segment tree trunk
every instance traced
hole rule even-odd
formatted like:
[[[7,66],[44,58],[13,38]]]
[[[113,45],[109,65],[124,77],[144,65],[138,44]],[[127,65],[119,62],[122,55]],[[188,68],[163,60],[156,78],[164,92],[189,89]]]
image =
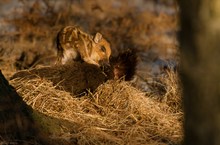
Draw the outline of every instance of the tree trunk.
[[[27,105],[17,93],[14,88],[10,86],[8,82],[0,71],[0,138],[0,144],[24,144],[33,143],[48,144],[48,142],[42,138],[34,121],[32,117],[32,108]]]
[[[193,0],[191,1],[179,0],[180,11],[181,11],[180,17],[180,21],[181,27],[180,36],[181,64],[181,77],[184,89],[183,95],[184,99],[185,117],[184,127],[185,135],[184,144],[189,145],[215,145],[220,144],[220,69],[219,65],[220,61],[220,0]]]

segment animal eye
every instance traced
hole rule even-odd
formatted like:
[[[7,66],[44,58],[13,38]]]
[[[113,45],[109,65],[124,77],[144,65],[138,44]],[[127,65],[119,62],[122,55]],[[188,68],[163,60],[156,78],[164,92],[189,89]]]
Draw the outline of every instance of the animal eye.
[[[100,49],[102,50],[100,51],[106,52],[106,48],[103,46],[102,45]]]

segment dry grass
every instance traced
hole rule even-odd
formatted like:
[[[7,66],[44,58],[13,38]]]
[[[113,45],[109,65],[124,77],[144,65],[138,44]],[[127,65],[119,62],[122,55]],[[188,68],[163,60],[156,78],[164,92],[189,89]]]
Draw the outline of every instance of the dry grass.
[[[152,84],[152,89],[159,93],[147,92],[143,93],[128,82],[122,81],[109,81],[99,86],[94,93],[90,93],[80,98],[70,95],[70,93],[58,89],[48,80],[37,78],[29,80],[25,79],[16,79],[9,81],[23,98],[25,102],[31,106],[35,111],[34,117],[41,125],[41,130],[51,138],[63,139],[73,144],[146,144],[158,145],[159,144],[180,144],[183,138],[182,126],[183,120],[183,115],[181,97],[181,91],[177,74],[170,72],[165,78],[160,78],[159,83],[161,83],[159,89]],[[111,43],[114,55],[121,51],[131,48],[137,50],[139,62],[146,61],[157,58],[159,54],[164,58],[175,57],[178,52],[178,45],[175,38],[175,34],[178,21],[176,16],[167,14],[162,12],[154,13],[145,8],[139,11],[131,4],[126,4],[121,1],[110,0],[110,1],[97,0],[91,1],[78,1],[66,0],[69,6],[63,6],[59,11],[55,11],[55,6],[47,1],[43,0],[40,2],[45,3],[47,10],[44,12],[37,1],[30,6],[27,1],[23,1],[25,10],[20,16],[6,21],[8,25],[14,25],[15,32],[7,32],[1,33],[0,52],[0,68],[5,76],[8,78],[18,70],[36,67],[38,65],[53,65],[56,55],[56,47],[54,43],[56,35],[60,28],[67,25],[78,25],[89,33],[101,32]],[[138,65],[137,69],[145,71],[144,66]]]
[[[51,117],[62,120],[65,120],[72,124],[73,127],[69,127],[61,123],[58,126],[48,129],[51,138],[60,138],[70,141],[77,141],[78,144],[176,144],[181,142],[182,138],[182,111],[179,103],[180,99],[179,90],[176,90],[176,84],[171,84],[170,89],[166,95],[160,97],[167,98],[162,101],[157,100],[148,96],[131,86],[128,82],[120,81],[109,81],[98,87],[97,92],[89,94],[80,98],[74,97],[67,92],[55,89],[51,82],[41,79],[26,80],[16,79],[10,82],[17,90],[26,102],[36,110]],[[43,126],[43,128],[48,128],[48,126]],[[53,131],[55,127],[57,131]]]

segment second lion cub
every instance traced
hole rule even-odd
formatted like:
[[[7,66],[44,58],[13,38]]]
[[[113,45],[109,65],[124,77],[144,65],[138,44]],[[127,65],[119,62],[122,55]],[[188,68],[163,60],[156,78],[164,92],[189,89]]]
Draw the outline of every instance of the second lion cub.
[[[90,35],[84,32],[76,26],[69,26],[65,27],[58,33],[57,38],[57,60],[56,64],[64,64],[70,60],[79,61],[84,61],[90,64],[93,64],[99,66],[109,64],[109,58],[111,54],[111,50],[109,42],[102,37],[102,34],[98,33],[95,34],[95,36]]]

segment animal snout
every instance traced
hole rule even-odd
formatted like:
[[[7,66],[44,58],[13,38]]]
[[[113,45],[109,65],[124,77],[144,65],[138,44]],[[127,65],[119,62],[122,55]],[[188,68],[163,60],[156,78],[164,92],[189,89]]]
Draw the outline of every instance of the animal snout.
[[[109,61],[109,59],[102,59],[104,60],[100,60],[99,63],[101,66],[110,66]]]

